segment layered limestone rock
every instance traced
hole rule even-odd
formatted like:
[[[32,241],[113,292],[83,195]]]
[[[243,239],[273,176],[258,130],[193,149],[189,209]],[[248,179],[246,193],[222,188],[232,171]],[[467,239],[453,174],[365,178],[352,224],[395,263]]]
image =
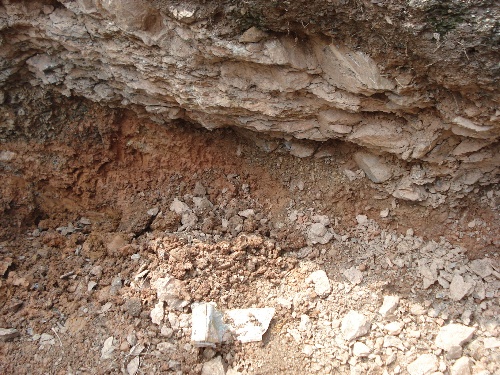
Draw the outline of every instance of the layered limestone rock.
[[[375,61],[370,50],[356,49],[352,43],[344,43],[342,29],[338,36],[319,26],[312,30],[303,25],[303,34],[286,31],[285,21],[278,19],[275,26],[262,20],[254,25],[218,21],[217,16],[240,14],[241,19],[248,20],[248,13],[229,2],[220,2],[219,8],[199,2],[149,1],[144,0],[78,0],[40,1],[4,1],[0,7],[1,55],[0,76],[4,107],[10,104],[9,90],[23,81],[35,85],[48,85],[68,96],[81,96],[109,106],[129,108],[162,124],[181,119],[207,128],[234,127],[289,140],[306,140],[320,142],[336,139],[356,144],[377,155],[359,167],[364,168],[378,160],[391,170],[373,182],[382,183],[398,199],[440,202],[445,191],[468,192],[478,185],[498,182],[500,159],[499,147],[500,127],[498,104],[500,96],[494,82],[499,72],[488,72],[476,86],[453,87],[444,71],[436,71],[428,80],[418,64],[399,68],[389,67],[391,56]],[[309,6],[344,9],[346,2],[314,1]],[[446,43],[446,34],[434,33],[432,43]],[[418,12],[428,2],[413,2],[413,9]],[[384,12],[388,26],[397,22]],[[412,31],[416,38],[424,37],[424,32]],[[404,19],[397,24],[409,27]],[[466,51],[462,59],[470,59]],[[5,117],[1,127],[7,127]]]

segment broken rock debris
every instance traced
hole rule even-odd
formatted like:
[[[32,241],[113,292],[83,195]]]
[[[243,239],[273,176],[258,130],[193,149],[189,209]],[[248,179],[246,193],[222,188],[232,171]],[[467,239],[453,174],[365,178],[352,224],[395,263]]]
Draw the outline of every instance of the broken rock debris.
[[[192,334],[191,338],[194,344],[199,347],[213,347],[217,344],[227,340],[232,334],[236,340],[244,343],[262,341],[262,335],[266,332],[275,313],[275,308],[253,308],[228,310],[223,313],[218,311],[213,303],[200,303],[193,306],[192,323]]]

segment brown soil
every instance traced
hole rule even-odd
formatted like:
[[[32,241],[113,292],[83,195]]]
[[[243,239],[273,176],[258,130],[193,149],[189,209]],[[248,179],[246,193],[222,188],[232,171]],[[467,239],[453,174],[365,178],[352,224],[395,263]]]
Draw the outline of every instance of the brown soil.
[[[158,125],[138,118],[128,112],[109,110],[89,102],[66,99],[39,94],[23,104],[25,115],[0,145],[1,204],[0,257],[8,267],[0,281],[0,327],[15,327],[21,332],[22,341],[3,343],[0,347],[0,373],[49,374],[121,373],[129,361],[127,336],[134,330],[138,341],[146,347],[141,366],[142,373],[165,373],[172,370],[199,374],[204,352],[189,346],[189,337],[179,336],[177,342],[187,350],[168,354],[168,361],[147,351],[163,340],[159,327],[151,324],[149,313],[156,301],[148,280],[135,278],[142,264],[150,270],[150,275],[170,274],[183,281],[190,301],[214,300],[223,308],[265,306],[264,296],[255,291],[269,291],[283,279],[298,276],[297,259],[290,255],[307,244],[304,235],[285,224],[292,208],[309,214],[296,220],[307,222],[314,213],[336,218],[334,229],[344,233],[356,226],[356,215],[364,214],[378,222],[381,230],[405,232],[411,227],[415,235],[438,242],[442,236],[454,244],[464,246],[470,259],[489,257],[498,261],[500,244],[498,198],[493,189],[476,191],[464,199],[450,201],[436,209],[395,200],[364,178],[351,181],[343,174],[343,169],[357,169],[351,158],[354,148],[340,143],[324,144],[332,156],[322,159],[302,159],[293,157],[281,148],[272,153],[263,152],[247,139],[229,130],[204,131],[187,124]],[[243,356],[253,352],[253,374],[301,373],[301,352],[278,332],[288,318],[284,310],[279,312],[262,344],[249,344],[245,353],[240,344],[222,346],[218,351],[230,356],[232,363],[241,363]],[[206,188],[206,196],[215,207],[197,210],[198,224],[183,233],[175,233],[182,219],[168,210],[176,196],[191,204],[199,182]],[[311,253],[310,261],[325,266],[333,278],[340,265],[350,264],[347,250],[333,246],[330,250]],[[102,343],[109,335],[118,340],[117,355],[113,361],[100,360]],[[54,335],[55,345],[44,345],[29,336],[43,333]],[[394,280],[399,294],[409,295],[412,281]],[[249,208],[255,209],[255,218],[241,218],[236,213]],[[162,214],[154,218],[146,213],[155,206]],[[388,218],[381,218],[379,212],[390,208]],[[33,105],[44,101],[55,103],[47,107]],[[89,281],[98,283],[88,292]],[[221,225],[221,219],[228,219],[228,227]],[[140,254],[140,260],[131,259],[132,254]],[[243,279],[232,278],[238,273]]]

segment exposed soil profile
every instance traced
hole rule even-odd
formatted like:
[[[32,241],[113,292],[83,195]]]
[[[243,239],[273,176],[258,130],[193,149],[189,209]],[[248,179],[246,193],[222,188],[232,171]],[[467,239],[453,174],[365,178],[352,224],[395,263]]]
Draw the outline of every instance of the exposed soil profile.
[[[1,327],[16,329],[19,336],[1,344],[1,373],[132,373],[139,362],[137,373],[219,373],[208,366],[222,363],[227,372],[255,374],[351,373],[353,368],[362,373],[402,372],[422,355],[430,352],[430,367],[436,360],[436,369],[451,369],[457,360],[435,345],[435,337],[443,325],[456,322],[475,328],[474,337],[464,345],[461,357],[471,358],[471,369],[498,372],[498,348],[493,340],[498,333],[498,201],[500,193],[496,187],[486,188],[435,209],[393,198],[362,175],[352,158],[357,148],[341,142],[324,143],[324,158],[296,158],[284,146],[269,154],[232,130],[207,131],[185,124],[158,125],[126,111],[105,109],[94,103],[26,90],[22,114],[1,146],[2,213]],[[228,342],[214,348],[198,349],[190,342],[190,304],[179,310],[166,306],[162,324],[153,324],[150,314],[157,302],[155,280],[168,275],[182,282],[179,295],[190,303],[215,301],[219,309],[275,306],[276,314],[261,344]],[[342,319],[351,309],[363,314],[372,321],[369,333],[348,342],[342,338]],[[331,285],[330,295],[320,297],[308,277],[314,270],[325,270]],[[378,314],[385,295],[399,296],[398,307],[391,317]],[[110,336],[112,349],[102,349]],[[45,107],[44,101],[57,103]]]
[[[492,375],[500,373],[500,67],[500,3],[492,0],[304,0],[289,1],[259,0],[4,0],[0,2],[0,374],[75,374],[327,375]]]

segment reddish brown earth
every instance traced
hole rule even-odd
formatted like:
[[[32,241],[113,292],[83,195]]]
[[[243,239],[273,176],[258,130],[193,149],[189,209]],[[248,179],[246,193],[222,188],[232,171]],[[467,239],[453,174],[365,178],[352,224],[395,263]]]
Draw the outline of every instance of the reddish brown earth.
[[[156,298],[149,284],[151,275],[170,274],[184,282],[189,301],[216,301],[221,308],[265,306],[264,295],[285,280],[303,280],[304,263],[293,254],[306,245],[306,236],[287,222],[292,207],[300,212],[296,223],[308,223],[315,212],[335,219],[334,231],[369,240],[384,231],[406,232],[411,227],[415,236],[440,242],[442,236],[453,245],[462,246],[470,259],[487,257],[498,263],[500,242],[497,187],[478,189],[463,199],[453,199],[436,209],[396,200],[365,178],[349,181],[342,170],[357,168],[351,158],[355,148],[341,143],[326,143],[330,157],[299,159],[280,149],[268,154],[261,151],[245,138],[229,130],[206,131],[178,122],[164,127],[136,117],[131,112],[106,109],[90,102],[38,93],[23,105],[25,116],[0,145],[1,203],[1,232],[0,327],[18,328],[21,338],[0,345],[0,373],[42,373],[67,374],[121,373],[130,361],[128,336],[133,331],[138,342],[144,345],[139,373],[198,373],[209,354],[192,347],[184,333],[167,336],[178,348],[166,354],[154,348],[166,338],[148,317]],[[245,373],[302,373],[303,353],[285,335],[281,328],[294,321],[283,307],[277,314],[262,344],[226,344],[217,349],[229,366],[236,366]],[[334,280],[342,267],[351,267],[353,259],[346,246],[336,242],[315,247],[305,260],[326,269]],[[396,265],[378,270],[368,288],[390,291],[421,302],[428,298],[420,292],[413,294],[414,280],[400,278]],[[214,206],[197,210],[198,223],[184,232],[176,233],[181,217],[168,209],[175,197],[190,203],[195,195],[205,196]],[[111,335],[118,341],[113,360],[100,360],[102,344]],[[358,233],[356,218],[361,213],[376,221],[379,227]],[[297,306],[296,310],[314,318],[321,311]],[[236,213],[252,207],[256,216],[245,219]],[[39,334],[49,333],[55,342],[45,345],[40,342]],[[134,279],[142,267],[150,272],[145,279]],[[371,269],[370,259],[357,263],[361,270]],[[161,213],[155,219],[146,212],[155,206]],[[390,207],[390,215],[381,219],[379,212]],[[197,183],[206,188],[206,195],[197,191]],[[245,282],[231,277],[241,271]],[[65,228],[70,222],[75,227],[68,233]],[[221,223],[222,219],[230,220],[226,229]],[[98,283],[89,292],[88,282]],[[140,254],[140,260],[131,259],[132,254]],[[49,107],[50,116],[42,116]]]

